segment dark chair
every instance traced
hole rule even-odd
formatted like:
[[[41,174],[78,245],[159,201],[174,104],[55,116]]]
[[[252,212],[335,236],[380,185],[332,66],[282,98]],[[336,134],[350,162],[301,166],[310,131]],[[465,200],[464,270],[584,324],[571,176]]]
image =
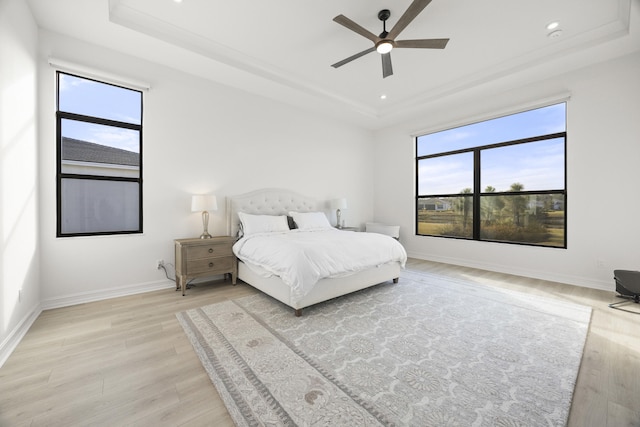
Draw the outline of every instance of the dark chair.
[[[640,303],[640,271],[620,270],[614,270],[614,278],[616,285],[616,291],[619,295],[617,296],[625,300],[610,304],[609,305],[610,308],[618,309],[635,313],[640,314],[639,312],[627,310],[617,307],[620,305],[631,302]]]

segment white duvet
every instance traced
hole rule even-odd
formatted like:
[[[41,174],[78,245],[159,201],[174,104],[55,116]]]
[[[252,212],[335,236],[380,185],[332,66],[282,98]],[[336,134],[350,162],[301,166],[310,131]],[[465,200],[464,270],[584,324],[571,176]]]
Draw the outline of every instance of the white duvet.
[[[258,266],[272,274],[280,277],[283,282],[291,287],[291,299],[294,304],[305,296],[319,279],[344,276],[369,268],[378,266],[394,261],[400,262],[403,268],[406,262],[407,255],[402,245],[393,238],[381,234],[344,231],[332,229],[313,231],[292,230],[287,232],[263,233],[246,236],[234,244],[233,251],[238,258],[246,263]]]

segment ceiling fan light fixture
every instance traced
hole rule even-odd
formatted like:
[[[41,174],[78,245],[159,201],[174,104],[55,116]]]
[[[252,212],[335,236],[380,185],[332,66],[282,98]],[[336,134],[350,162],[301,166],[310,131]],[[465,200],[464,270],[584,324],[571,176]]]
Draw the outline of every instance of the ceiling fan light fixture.
[[[383,40],[376,45],[376,51],[381,54],[385,54],[390,52],[393,48],[393,44],[391,41],[387,40]]]

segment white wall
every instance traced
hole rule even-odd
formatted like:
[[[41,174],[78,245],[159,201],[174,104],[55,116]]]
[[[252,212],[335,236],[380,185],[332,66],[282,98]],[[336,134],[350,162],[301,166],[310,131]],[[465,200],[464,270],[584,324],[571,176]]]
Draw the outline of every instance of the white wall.
[[[0,0],[0,306],[0,366],[39,313],[39,260],[37,210],[38,198],[37,175],[37,109],[36,104],[37,76],[36,60],[37,52],[37,28],[25,1],[18,0]]]
[[[341,123],[180,72],[43,30],[40,35],[40,89],[41,138],[40,142],[41,198],[40,217],[42,254],[42,306],[50,307],[137,290],[143,290],[171,285],[155,267],[157,258],[173,263],[173,238],[198,237],[202,231],[201,214],[190,212],[190,194],[213,192],[218,198],[219,210],[211,213],[209,232],[214,235],[226,234],[224,197],[267,187],[287,188],[324,200],[345,196],[350,208],[343,214],[348,225],[357,225],[373,218],[373,153],[371,149],[372,134],[354,126]],[[143,142],[144,234],[128,236],[56,238],[55,145],[55,71],[47,63],[48,55],[151,84],[151,90],[144,94]]]
[[[613,269],[640,269],[640,227],[638,223],[640,168],[640,53],[635,54],[527,85],[520,83],[501,93],[478,87],[473,93],[440,102],[423,111],[422,117],[378,133],[376,137],[376,169],[374,209],[376,220],[401,225],[401,239],[411,257],[517,274],[578,285],[613,290]],[[568,197],[567,223],[568,249],[557,249],[415,236],[415,156],[413,135],[421,130],[442,128],[462,124],[470,120],[531,104],[570,91],[571,97],[567,104],[567,157]]]

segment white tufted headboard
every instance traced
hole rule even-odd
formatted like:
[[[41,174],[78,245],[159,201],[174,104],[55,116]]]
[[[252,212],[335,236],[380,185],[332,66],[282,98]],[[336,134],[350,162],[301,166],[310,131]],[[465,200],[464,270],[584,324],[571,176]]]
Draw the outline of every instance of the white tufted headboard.
[[[237,236],[239,225],[239,221],[238,212],[242,212],[259,215],[287,215],[289,211],[304,212],[320,211],[321,206],[315,199],[284,189],[269,188],[271,189],[262,189],[240,195],[228,196],[226,200],[227,232],[231,236]]]

